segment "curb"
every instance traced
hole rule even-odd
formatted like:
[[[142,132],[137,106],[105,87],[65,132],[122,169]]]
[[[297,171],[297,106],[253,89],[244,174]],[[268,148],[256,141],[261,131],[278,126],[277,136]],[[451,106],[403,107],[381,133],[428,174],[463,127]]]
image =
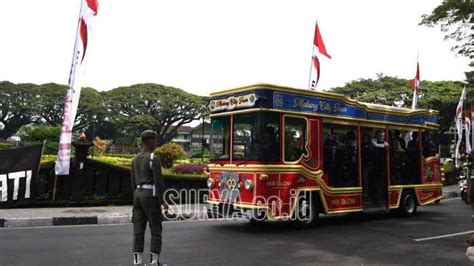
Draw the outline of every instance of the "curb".
[[[114,215],[108,216],[104,215],[81,217],[59,217],[37,218],[14,218],[6,219],[0,218],[0,228],[32,227],[57,226],[85,225],[104,224],[126,224],[132,222],[132,214],[128,215]],[[178,215],[176,214],[163,214],[163,221],[173,221],[192,220],[196,220],[204,215],[207,217],[207,213],[200,212],[196,213],[182,213]]]

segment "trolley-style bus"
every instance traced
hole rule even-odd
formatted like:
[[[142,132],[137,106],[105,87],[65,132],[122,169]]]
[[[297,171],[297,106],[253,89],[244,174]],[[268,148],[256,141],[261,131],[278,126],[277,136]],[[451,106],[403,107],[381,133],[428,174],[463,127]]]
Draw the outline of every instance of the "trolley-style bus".
[[[228,215],[238,212],[254,220],[293,220],[302,225],[314,224],[321,212],[327,215],[354,212],[366,212],[395,210],[406,217],[416,214],[417,207],[439,201],[442,197],[440,165],[435,146],[430,137],[431,132],[437,129],[437,110],[416,110],[359,102],[338,94],[298,89],[267,84],[257,84],[213,93],[209,104],[211,127],[209,175],[207,182],[209,189],[209,215]]]

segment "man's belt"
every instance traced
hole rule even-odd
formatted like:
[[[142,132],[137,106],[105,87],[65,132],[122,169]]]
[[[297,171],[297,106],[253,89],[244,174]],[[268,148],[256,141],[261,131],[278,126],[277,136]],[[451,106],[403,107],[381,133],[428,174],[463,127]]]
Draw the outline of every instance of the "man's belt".
[[[152,190],[154,189],[154,185],[148,184],[140,184],[142,185],[137,185],[137,188],[142,189],[148,189]]]

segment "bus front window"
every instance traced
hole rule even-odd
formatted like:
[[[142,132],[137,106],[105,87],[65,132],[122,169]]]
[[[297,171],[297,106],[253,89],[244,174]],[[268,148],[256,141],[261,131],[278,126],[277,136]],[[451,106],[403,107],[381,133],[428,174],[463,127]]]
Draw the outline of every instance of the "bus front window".
[[[250,161],[277,162],[280,158],[279,117],[279,113],[263,112],[256,113],[235,115],[234,120],[233,147],[233,159],[237,161]]]
[[[228,117],[223,117],[213,118],[211,124],[211,130],[210,153],[210,159],[213,161],[226,160],[230,160],[230,117],[226,116]]]

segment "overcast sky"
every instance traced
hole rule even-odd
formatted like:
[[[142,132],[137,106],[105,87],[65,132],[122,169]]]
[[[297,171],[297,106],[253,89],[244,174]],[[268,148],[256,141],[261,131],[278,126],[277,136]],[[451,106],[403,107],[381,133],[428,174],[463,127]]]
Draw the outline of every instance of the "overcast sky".
[[[377,72],[410,79],[415,75],[417,51],[420,53],[421,78],[431,80],[463,80],[468,63],[468,59],[457,57],[450,51],[451,43],[444,41],[439,28],[429,28],[418,26],[422,14],[430,12],[442,0],[395,0],[391,1],[369,0],[293,1],[259,0],[218,1],[202,0],[197,1],[125,0],[99,0],[99,14],[94,26],[94,35],[89,44],[87,67],[82,84],[101,90],[138,83],[151,82],[178,87],[195,94],[206,95],[215,90],[261,82],[307,88],[315,20],[317,19],[327,49],[333,60],[321,59],[322,70],[319,88],[324,89],[339,86],[357,78],[374,78]],[[52,82],[67,84],[80,0],[1,0],[0,5],[0,80],[8,80],[17,83],[43,83]]]

